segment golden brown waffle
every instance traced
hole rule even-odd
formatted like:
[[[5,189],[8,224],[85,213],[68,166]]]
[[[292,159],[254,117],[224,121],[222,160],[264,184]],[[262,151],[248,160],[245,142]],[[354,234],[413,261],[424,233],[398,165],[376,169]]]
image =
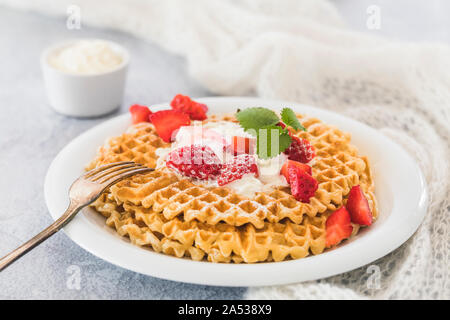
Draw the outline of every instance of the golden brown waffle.
[[[120,183],[110,189],[119,202],[128,202],[148,208],[152,207],[157,211],[162,211],[167,220],[183,213],[185,220],[190,221],[194,219],[210,224],[222,222],[238,226],[250,223],[260,229],[265,221],[278,222],[287,217],[296,224],[301,223],[304,215],[313,217],[328,210],[334,210],[341,206],[352,185],[360,184],[365,192],[373,191],[373,183],[367,159],[357,155],[357,149],[350,144],[350,136],[331,126],[326,125],[315,119],[303,119],[303,125],[307,128],[308,132],[299,132],[298,136],[310,140],[317,154],[312,164],[312,173],[319,183],[319,187],[309,204],[296,201],[290,194],[289,188],[280,188],[268,193],[259,193],[249,200],[227,188],[208,188],[193,184],[187,179],[181,179],[167,170],[161,170],[142,176],[138,176]],[[87,168],[92,168],[105,163],[120,161],[134,161],[151,167],[155,166],[157,157],[154,150],[158,147],[169,147],[156,134],[150,124],[143,123],[133,127],[121,136],[110,140],[106,146],[101,148],[97,157]],[[367,198],[374,200],[373,194]]]
[[[368,200],[374,219],[378,218],[378,210],[376,200],[374,193],[374,183],[372,174],[368,159],[364,156],[358,156],[358,149],[350,143],[351,139],[350,134],[341,131],[333,126],[324,124],[319,120],[315,118],[308,118],[298,115],[298,118],[307,129],[307,131],[299,131],[296,136],[309,140],[316,150],[316,156],[312,165],[313,175],[319,182],[319,188],[317,192],[323,192],[328,195],[323,197],[331,200],[327,206],[327,208],[334,211],[346,203],[346,199],[342,199],[349,194],[351,186],[360,185]]]
[[[162,212],[166,219],[172,219],[182,214],[184,220],[189,221],[195,220],[213,225],[223,221],[230,225],[239,226],[250,223],[259,229],[263,227],[265,221],[272,222],[278,222],[287,217],[296,224],[302,223],[304,213],[312,217],[316,216],[318,209],[327,210],[318,200],[313,198],[310,204],[306,204],[296,201],[290,194],[288,188],[274,190],[268,193],[260,193],[251,199],[242,196],[225,187],[206,187],[194,184],[190,180],[180,178],[167,169],[155,171],[145,175],[140,175],[119,183],[111,188],[111,193],[119,203],[129,203],[152,209],[157,212]]]
[[[263,228],[258,229],[249,223],[241,227],[237,227],[222,223],[211,225],[195,221],[187,222],[178,217],[171,219],[166,219],[163,214],[138,206],[127,204],[119,205],[112,195],[105,194],[95,204],[96,210],[108,217],[106,223],[117,230],[120,235],[129,237],[132,243],[142,246],[150,246],[155,251],[173,255],[179,257],[186,256],[198,261],[206,257],[211,262],[244,262],[249,263],[261,261],[282,261],[289,258],[298,259],[307,256],[310,251],[314,254],[320,254],[325,248],[325,224],[327,215],[321,215],[317,217],[307,218],[300,225],[292,223],[288,220],[283,223],[265,223]]]
[[[128,236],[133,243],[151,247],[156,251],[181,257],[186,256],[196,260],[205,259],[216,262],[238,262],[279,261],[289,258],[298,259],[311,253],[316,254],[323,252],[325,245],[325,221],[328,214],[343,205],[352,186],[360,184],[369,201],[374,217],[378,217],[372,176],[367,159],[358,155],[357,150],[350,142],[350,135],[342,132],[333,126],[326,125],[316,119],[298,116],[308,132],[297,132],[296,135],[309,140],[316,150],[316,156],[311,164],[313,177],[319,182],[319,187],[309,204],[298,202],[291,196],[289,188],[280,188],[264,193],[257,193],[252,199],[242,196],[225,187],[207,187],[192,183],[189,179],[183,178],[164,167],[150,173],[136,176],[118,183],[96,202],[94,207],[108,218],[107,224],[116,228],[119,234]],[[105,146],[100,148],[97,156],[87,168],[91,169],[103,164],[119,161],[134,161],[154,168],[157,161],[156,149],[170,147],[157,136],[151,124],[142,123],[133,126],[120,136],[109,140]],[[219,121],[214,116],[207,121]],[[232,121],[233,117],[225,117],[226,121]]]
[[[164,147],[162,148],[170,146],[157,136],[155,129],[150,123],[143,122],[132,126],[123,134],[117,137],[114,137],[108,140],[105,145],[100,147],[96,157],[91,163],[87,165],[86,170],[90,170],[104,164],[122,161],[133,161],[137,163],[145,165],[152,168],[156,166],[157,157],[155,153],[156,148]]]

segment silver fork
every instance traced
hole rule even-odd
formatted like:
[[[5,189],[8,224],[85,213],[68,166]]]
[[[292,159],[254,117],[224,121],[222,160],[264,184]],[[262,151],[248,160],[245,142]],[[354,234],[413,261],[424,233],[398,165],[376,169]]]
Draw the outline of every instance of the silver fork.
[[[155,170],[132,162],[117,162],[98,167],[86,173],[76,180],[71,186],[69,192],[70,203],[63,215],[47,228],[25,243],[16,249],[0,259],[0,272],[16,260],[57,232],[75,217],[80,210],[97,200],[105,190],[123,179],[128,178],[136,174],[152,171]]]

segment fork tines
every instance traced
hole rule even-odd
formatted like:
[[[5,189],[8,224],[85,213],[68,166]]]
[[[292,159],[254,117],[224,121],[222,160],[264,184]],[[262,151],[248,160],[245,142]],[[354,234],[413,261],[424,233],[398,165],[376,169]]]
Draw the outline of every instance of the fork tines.
[[[84,178],[90,181],[95,182],[101,184],[109,184],[117,182],[122,179],[124,179],[133,175],[146,172],[153,171],[154,169],[146,167],[140,164],[133,162],[128,161],[126,162],[118,162],[104,165],[96,168],[88,172],[84,176]]]

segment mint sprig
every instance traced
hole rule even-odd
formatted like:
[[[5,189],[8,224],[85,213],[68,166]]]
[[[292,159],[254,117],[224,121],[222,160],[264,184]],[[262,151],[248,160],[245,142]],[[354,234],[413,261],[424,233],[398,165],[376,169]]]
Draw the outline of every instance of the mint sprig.
[[[236,113],[236,117],[240,124],[242,128],[246,131],[258,130],[265,127],[277,124],[280,120],[276,113],[271,110],[265,108],[259,107],[250,108],[240,111]]]
[[[281,112],[281,118],[284,123],[288,126],[290,126],[296,130],[301,130],[306,131],[306,129],[299,121],[292,109],[285,107]]]
[[[278,125],[281,121],[278,115],[270,109],[258,107],[257,107],[240,110],[236,113],[236,117],[243,129],[250,134],[257,137],[257,153],[260,158],[265,159],[269,159],[278,155],[287,149],[292,142],[292,139],[287,128],[289,126],[296,130],[306,130],[299,122],[294,112],[289,108],[284,108],[281,113],[282,120],[286,125],[286,129]]]

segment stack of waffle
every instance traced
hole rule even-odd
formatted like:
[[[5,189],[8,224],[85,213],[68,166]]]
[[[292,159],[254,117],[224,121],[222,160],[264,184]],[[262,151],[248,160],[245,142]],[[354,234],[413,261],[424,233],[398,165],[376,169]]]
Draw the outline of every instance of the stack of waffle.
[[[325,225],[327,217],[335,210],[344,204],[352,186],[359,184],[368,199],[373,215],[377,218],[377,212],[373,181],[367,159],[358,155],[355,147],[350,144],[350,136],[313,118],[306,118],[299,115],[299,119],[308,132],[297,132],[298,137],[308,139],[316,150],[316,156],[312,163],[312,175],[319,182],[319,187],[309,204],[296,201],[287,187],[280,187],[266,193],[258,193],[252,198],[245,197],[225,187],[211,187],[194,184],[187,178],[182,178],[164,167],[147,174],[138,175],[114,185],[93,204],[94,209],[105,216],[107,225],[116,229],[119,235],[127,237],[136,245],[148,247],[155,251],[179,257],[216,262],[248,263],[296,259],[324,252],[326,232]],[[132,161],[154,168],[158,158],[156,149],[170,147],[158,137],[152,125],[148,123],[141,123],[130,127],[123,135],[111,139],[99,149],[97,156],[88,166],[89,170],[104,164],[120,161]],[[234,121],[229,116],[221,120]],[[208,121],[219,121],[214,117]],[[360,229],[355,225],[354,232]]]

